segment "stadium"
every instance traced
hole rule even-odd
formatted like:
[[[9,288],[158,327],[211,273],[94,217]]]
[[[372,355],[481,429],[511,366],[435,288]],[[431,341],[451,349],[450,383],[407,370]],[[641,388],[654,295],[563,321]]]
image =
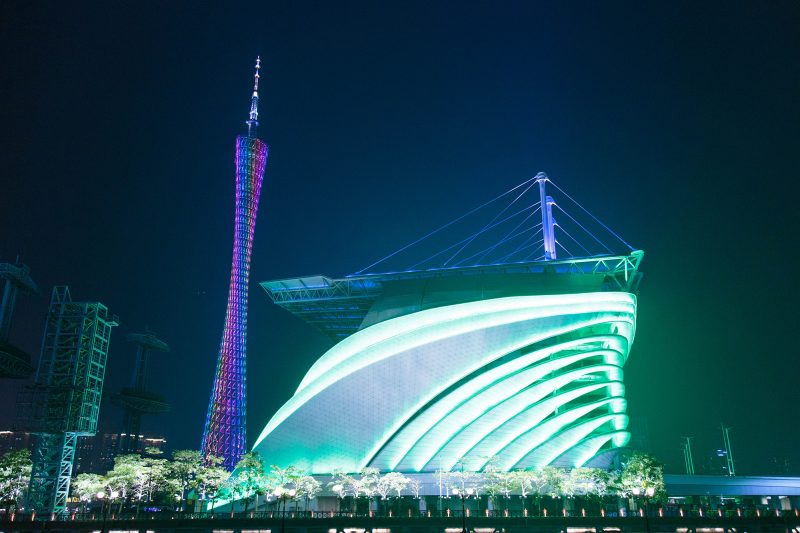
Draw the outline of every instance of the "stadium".
[[[268,422],[252,448],[271,464],[296,467],[314,475],[359,471],[365,467],[408,473],[462,470],[480,472],[490,463],[503,471],[542,466],[603,466],[629,439],[623,368],[634,340],[640,263],[644,253],[630,246],[541,173],[457,219],[473,218],[506,197],[511,202],[467,236],[411,268],[370,273],[382,260],[353,275],[340,278],[313,276],[260,283],[272,301],[338,341],[311,366],[294,394]],[[550,184],[590,218],[581,223],[545,192]],[[596,234],[602,230],[627,247],[624,253],[615,253]],[[572,235],[582,232],[604,247],[596,253]],[[538,191],[538,201],[527,203],[525,193]],[[586,253],[570,254],[566,244],[577,245]]]

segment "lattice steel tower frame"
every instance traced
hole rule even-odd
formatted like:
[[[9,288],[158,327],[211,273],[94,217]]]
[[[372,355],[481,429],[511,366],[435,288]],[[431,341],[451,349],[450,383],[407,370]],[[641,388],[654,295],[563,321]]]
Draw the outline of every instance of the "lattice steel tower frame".
[[[231,471],[245,451],[246,439],[246,342],[248,294],[251,252],[261,187],[268,155],[268,144],[257,138],[258,116],[258,89],[260,62],[260,58],[256,60],[254,83],[249,118],[246,122],[248,128],[247,135],[237,136],[235,161],[236,179],[236,201],[233,255],[227,309],[215,376],[201,446],[202,453],[206,456],[213,455],[222,457],[224,466]]]
[[[45,327],[40,358],[34,384],[22,392],[20,399],[20,414],[22,425],[39,435],[32,459],[33,465],[28,495],[28,508],[38,513],[65,513],[78,437],[94,435],[96,431],[112,328],[118,325],[118,317],[109,315],[107,307],[98,302],[73,302],[68,287],[59,285],[53,289]]]
[[[9,342],[9,335],[18,292],[22,291],[30,294],[39,294],[39,288],[30,276],[29,268],[17,260],[16,264],[6,263],[0,263],[0,280],[4,280],[0,296],[0,378],[28,378],[33,372],[30,355]]]
[[[141,430],[141,416],[147,414],[156,414],[168,412],[170,408],[163,395],[149,390],[147,384],[147,378],[151,352],[169,352],[169,346],[150,331],[143,333],[126,334],[126,341],[137,344],[137,352],[135,365],[129,387],[123,389],[111,398],[112,403],[124,409],[123,427],[124,437],[119,439],[121,453],[136,453],[139,448],[139,441]]]

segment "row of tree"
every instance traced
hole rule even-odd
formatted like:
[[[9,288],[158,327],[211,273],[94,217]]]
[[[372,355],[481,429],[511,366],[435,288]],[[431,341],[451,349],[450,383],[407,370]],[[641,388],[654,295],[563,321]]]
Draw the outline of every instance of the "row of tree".
[[[318,479],[292,466],[284,468],[272,465],[268,470],[258,453],[245,453],[232,475],[222,468],[220,458],[203,458],[198,450],[176,450],[168,460],[151,449],[143,455],[132,454],[118,456],[112,469],[104,475],[80,474],[72,481],[72,494],[85,510],[100,502],[121,512],[125,509],[139,511],[142,506],[165,506],[185,510],[195,508],[189,503],[194,500],[206,501],[212,509],[218,500],[241,502],[244,512],[266,501],[285,506],[290,501],[307,511],[310,502],[324,490]],[[601,502],[608,496],[628,497],[638,494],[646,495],[653,501],[665,498],[662,466],[650,455],[634,453],[625,458],[620,469],[611,471],[594,468],[557,468],[552,466],[507,472],[501,470],[490,460],[482,472],[440,471],[435,473],[439,496],[448,497],[454,492],[488,497],[496,506],[515,495],[525,499],[530,497],[541,503],[542,497],[559,498],[583,497]],[[377,469],[369,467],[356,474],[335,471],[327,485],[328,492],[353,505],[360,500],[420,497],[422,486],[419,478],[392,472],[381,474]],[[6,509],[17,507],[23,502],[31,472],[30,453],[24,449],[0,456],[0,499]]]
[[[165,505],[186,509],[190,500],[214,498],[231,475],[220,465],[223,459],[216,457],[204,458],[198,450],[179,450],[174,452],[171,459],[163,458],[157,449],[147,449],[144,455],[128,454],[116,457],[113,468],[104,475],[88,473],[79,474],[71,483],[71,492],[87,509],[93,501],[102,500],[111,506],[117,505],[120,512],[126,507],[138,511],[142,505]]]
[[[650,455],[634,453],[625,458],[620,469],[610,471],[597,468],[560,468],[552,466],[512,471],[499,470],[491,459],[482,472],[458,471],[437,471],[435,475],[439,497],[448,497],[455,492],[461,495],[468,494],[477,498],[487,496],[496,506],[515,495],[523,499],[531,497],[539,503],[544,496],[555,499],[581,497],[601,502],[607,497],[630,497],[636,495],[647,496],[650,501],[659,501],[666,498],[662,465]],[[361,497],[368,498],[377,496],[384,500],[391,496],[401,498],[405,493],[419,499],[421,488],[419,478],[409,478],[397,472],[391,472],[381,475],[377,469],[365,467],[359,475],[335,473],[327,487],[341,499],[350,498],[356,500]]]
[[[459,495],[469,493],[475,497],[488,496],[497,506],[503,498],[510,499],[514,494],[524,499],[530,497],[540,502],[543,497],[558,498],[581,497],[601,502],[607,497],[627,497],[642,495],[655,502],[666,498],[662,465],[649,454],[633,453],[624,458],[621,468],[610,471],[597,468],[560,468],[551,466],[515,471],[501,471],[491,459],[482,472],[454,471],[439,471],[435,473],[439,496],[448,498],[456,488]],[[306,510],[309,502],[323,490],[318,480],[293,467],[281,468],[274,466],[267,472],[261,459],[256,453],[246,455],[239,464],[235,473],[222,487],[220,493],[228,500],[243,501],[245,513],[253,500],[257,509],[260,496],[279,503],[289,501],[305,501]],[[354,506],[357,500],[400,498],[407,496],[419,498],[423,488],[419,477],[408,477],[398,472],[381,473],[377,468],[368,467],[355,474],[335,471],[327,485],[327,490]]]

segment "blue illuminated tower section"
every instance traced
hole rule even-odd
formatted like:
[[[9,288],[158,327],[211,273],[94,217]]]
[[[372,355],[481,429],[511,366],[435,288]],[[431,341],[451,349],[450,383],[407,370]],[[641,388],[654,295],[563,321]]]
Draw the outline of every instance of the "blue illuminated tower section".
[[[245,452],[246,440],[246,342],[249,277],[252,246],[260,193],[268,154],[268,145],[257,137],[258,117],[258,90],[260,58],[256,61],[255,76],[247,134],[236,137],[235,167],[236,171],[235,222],[231,275],[225,320],[214,381],[201,446],[204,456],[215,455],[223,458],[225,467],[231,471]]]

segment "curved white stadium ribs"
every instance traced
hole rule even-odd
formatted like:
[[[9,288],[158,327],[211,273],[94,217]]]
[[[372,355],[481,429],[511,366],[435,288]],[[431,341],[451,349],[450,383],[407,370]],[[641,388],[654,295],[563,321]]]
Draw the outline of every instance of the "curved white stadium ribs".
[[[430,472],[440,469],[482,470],[491,456],[502,470],[550,464],[581,467],[606,450],[625,445],[629,439],[622,370],[635,334],[636,296],[626,292],[594,292],[590,293],[504,297],[436,307],[393,318],[362,329],[335,345],[312,366],[294,396],[270,420],[253,448],[275,464],[295,466],[318,475],[337,469],[353,473],[366,466],[405,472]]]

